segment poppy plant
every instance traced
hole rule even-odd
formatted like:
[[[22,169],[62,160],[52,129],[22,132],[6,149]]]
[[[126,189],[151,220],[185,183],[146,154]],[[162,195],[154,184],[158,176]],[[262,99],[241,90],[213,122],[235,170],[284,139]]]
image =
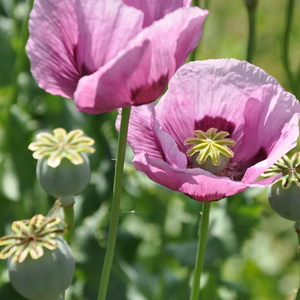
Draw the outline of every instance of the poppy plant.
[[[233,195],[253,186],[259,187],[271,184],[279,175],[266,179],[259,179],[260,175],[291,149],[295,146],[299,134],[298,123],[300,110],[299,103],[293,95],[283,90],[276,80],[261,69],[244,61],[238,61],[234,59],[221,59],[189,63],[179,69],[170,82],[168,90],[155,107],[154,104],[133,108],[129,127],[128,140],[135,154],[133,161],[137,170],[143,172],[152,180],[175,191],[179,191],[198,201],[207,202],[221,199],[227,196]]]
[[[78,110],[88,113],[97,114],[128,106],[140,105],[154,101],[162,94],[168,82],[175,72],[185,61],[188,54],[195,49],[199,42],[202,34],[202,25],[209,11],[195,7],[190,7],[190,0],[161,1],[115,0],[67,0],[63,1],[55,0],[36,0],[30,16],[29,27],[30,35],[26,49],[31,63],[31,70],[40,87],[52,94],[74,99]]]

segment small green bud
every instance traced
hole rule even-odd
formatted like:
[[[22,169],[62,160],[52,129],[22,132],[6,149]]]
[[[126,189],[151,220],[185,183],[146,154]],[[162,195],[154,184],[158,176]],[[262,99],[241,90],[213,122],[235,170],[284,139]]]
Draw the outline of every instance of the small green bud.
[[[89,181],[91,173],[89,159],[85,154],[82,154],[83,160],[84,160],[82,164],[76,165],[72,164],[69,160],[65,159],[55,168],[50,167],[47,163],[47,159],[43,158],[38,161],[37,168],[37,176],[43,188],[51,195],[55,197],[60,199],[64,205],[69,205],[72,203],[64,203],[64,199],[69,199],[83,191],[87,185]]]
[[[292,184],[288,189],[282,188],[282,181],[278,181],[268,188],[268,198],[270,205],[274,211],[284,218],[290,220],[295,221],[300,220],[300,188],[296,184]]]
[[[29,256],[24,262],[20,263],[11,258],[8,261],[9,274],[11,283],[17,292],[28,300],[59,300],[61,295],[70,285],[72,281],[75,267],[74,260],[71,250],[67,243],[62,238],[56,237],[57,247],[55,250],[50,250],[46,249],[43,256],[36,260],[33,259]]]

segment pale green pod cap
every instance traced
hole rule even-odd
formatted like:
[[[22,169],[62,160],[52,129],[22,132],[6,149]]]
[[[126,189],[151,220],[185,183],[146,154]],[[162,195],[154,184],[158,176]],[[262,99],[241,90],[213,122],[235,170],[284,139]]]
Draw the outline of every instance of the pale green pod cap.
[[[201,130],[197,130],[193,131],[194,137],[191,137],[185,140],[184,145],[192,145],[187,151],[187,156],[191,157],[191,160],[194,166],[199,167],[212,173],[218,173],[222,171],[227,165],[230,159],[234,156],[234,151],[228,146],[233,146],[236,144],[235,141],[228,137],[229,133],[225,131],[219,131],[214,128],[210,128],[205,132]]]
[[[47,164],[51,167],[55,168],[59,166],[61,162],[64,158],[68,159],[72,164],[77,165],[84,163],[84,159],[81,153],[94,153],[95,149],[92,147],[94,144],[94,140],[90,138],[85,136],[82,130],[73,130],[68,133],[62,128],[58,128],[53,131],[53,135],[49,133],[44,132],[40,133],[36,136],[36,141],[30,144],[28,148],[33,152],[34,150],[33,157],[38,160],[47,157]]]
[[[39,133],[37,136],[37,140],[29,145],[29,149],[34,151],[33,156],[34,158],[38,159],[37,170],[37,176],[44,190],[53,196],[60,199],[64,206],[68,206],[72,205],[74,196],[82,192],[89,182],[91,172],[89,159],[86,153],[94,153],[95,149],[93,148],[94,140],[84,135],[83,131],[79,130],[73,130],[67,133],[65,129],[58,128],[53,131],[53,135],[49,133]]]
[[[36,215],[28,220],[15,221],[12,225],[13,235],[5,236],[0,239],[0,245],[5,247],[0,253],[0,259],[8,259],[8,266],[10,279],[11,283],[17,292],[28,300],[58,300],[61,294],[68,288],[72,281],[74,273],[75,267],[74,259],[70,248],[61,236],[64,232],[64,223],[61,218],[51,217],[46,217],[42,215]]]
[[[6,246],[0,253],[0,259],[7,259],[12,257],[13,261],[20,263],[24,262],[29,255],[34,260],[41,258],[44,254],[44,249],[55,250],[57,247],[56,237],[63,234],[64,230],[62,227],[63,221],[59,218],[48,218],[41,215],[35,215],[34,217],[28,220],[15,221],[11,227],[15,234],[6,236],[0,238],[0,246]]]
[[[285,155],[266,171],[263,173],[262,177],[266,178],[275,176],[281,174],[282,174],[282,176],[279,180],[281,183],[283,189],[288,189],[290,188],[292,183],[294,182],[299,188],[300,186],[300,152],[296,152],[290,159],[287,155]]]
[[[300,153],[296,152],[290,159],[286,154],[280,159],[261,176],[264,177],[271,177],[282,174],[282,177],[269,187],[268,192],[268,200],[272,209],[276,212],[282,217],[289,220],[296,221],[300,221],[300,197],[299,199],[300,191]]]

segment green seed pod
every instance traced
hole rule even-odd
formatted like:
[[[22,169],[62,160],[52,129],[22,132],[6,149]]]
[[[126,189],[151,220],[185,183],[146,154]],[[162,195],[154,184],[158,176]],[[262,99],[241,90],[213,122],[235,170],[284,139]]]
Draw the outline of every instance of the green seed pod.
[[[221,172],[228,164],[229,160],[229,158],[225,156],[224,155],[220,156],[219,165],[214,165],[210,157],[202,164],[201,165],[197,162],[197,158],[195,155],[191,157],[192,162],[194,166],[201,168],[204,170],[211,172],[212,174],[216,174]]]
[[[43,158],[38,161],[37,168],[37,176],[44,190],[53,196],[60,199],[63,203],[63,199],[73,198],[73,196],[78,194],[84,190],[88,183],[90,178],[91,173],[89,159],[85,154],[81,154],[84,160],[82,164],[75,165],[67,159],[63,159],[60,164],[60,165],[55,168],[52,167],[47,164],[47,158]]]
[[[270,205],[274,211],[278,213],[282,217],[289,220],[295,221],[300,219],[300,188],[296,184],[292,184],[287,190],[282,187],[282,183],[283,182],[279,181],[269,187],[268,192],[268,198]]]
[[[94,153],[95,149],[91,146],[94,144],[94,140],[83,135],[83,131],[79,130],[73,130],[68,133],[62,128],[53,129],[53,135],[45,132],[38,134],[35,142],[31,143],[28,148],[34,152],[33,157],[38,160],[37,171],[37,175],[43,188],[50,194],[55,197],[60,199],[63,205],[66,206],[73,204],[73,196],[81,192],[86,186],[90,178],[90,167],[89,160],[85,153]]]
[[[282,217],[286,219],[295,221],[300,220],[300,197],[299,199],[300,191],[300,152],[296,152],[293,156],[289,157],[290,156],[285,155],[281,158],[272,166],[266,171],[264,173],[262,177],[267,177],[265,178],[281,175],[280,179],[268,189],[268,199],[270,204],[274,211],[278,213]]]
[[[72,281],[74,273],[74,259],[70,248],[66,242],[60,237],[56,237],[57,247],[55,250],[50,250],[46,249],[43,256],[38,259],[33,259],[29,256],[21,263],[17,262],[12,257],[8,261],[9,274],[11,283],[17,292],[28,300],[57,300],[61,299],[60,296],[70,285]]]

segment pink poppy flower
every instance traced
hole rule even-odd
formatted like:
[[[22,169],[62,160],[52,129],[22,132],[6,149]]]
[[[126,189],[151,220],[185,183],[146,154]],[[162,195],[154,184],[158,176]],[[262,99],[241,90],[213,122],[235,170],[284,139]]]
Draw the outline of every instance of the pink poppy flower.
[[[188,195],[193,199],[204,202],[217,200],[240,192],[249,187],[262,187],[270,184],[279,178],[258,179],[260,175],[291,149],[295,147],[297,138],[299,134],[298,123],[300,112],[299,103],[293,95],[283,90],[276,80],[261,69],[246,62],[233,59],[221,59],[189,63],[179,69],[170,82],[168,90],[156,106],[152,104],[133,108],[129,129],[128,141],[135,154],[133,161],[137,170],[143,172],[153,181],[171,189]]]
[[[103,113],[122,107],[149,103],[157,99],[163,92],[169,80],[180,66],[184,63],[187,56],[199,43],[202,33],[202,25],[209,11],[193,7],[188,7],[190,1],[184,0],[150,1],[122,0],[36,0],[30,16],[29,26],[30,36],[26,49],[31,62],[31,70],[40,87],[52,94],[74,99],[79,110],[88,113]]]

